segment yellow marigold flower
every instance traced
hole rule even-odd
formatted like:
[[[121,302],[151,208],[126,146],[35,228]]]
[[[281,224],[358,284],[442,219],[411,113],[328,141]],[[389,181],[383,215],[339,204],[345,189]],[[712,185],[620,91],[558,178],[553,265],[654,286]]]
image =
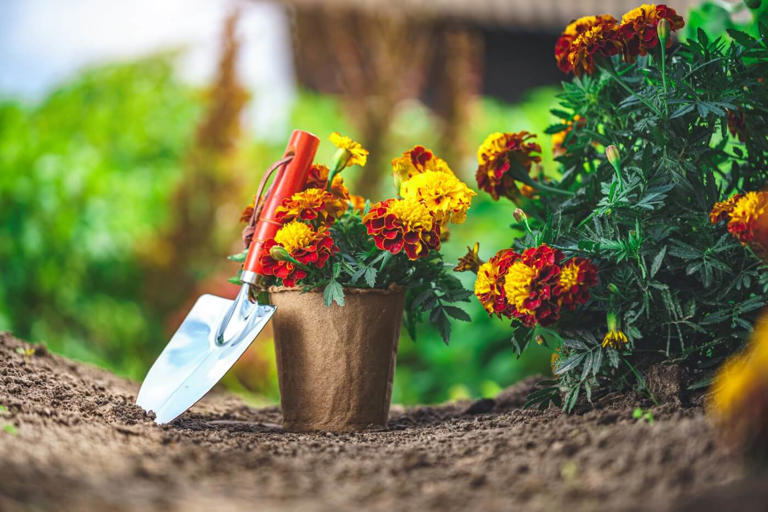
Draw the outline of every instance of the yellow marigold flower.
[[[399,189],[401,183],[419,174],[430,171],[453,175],[452,171],[446,162],[442,159],[434,155],[432,151],[422,146],[418,145],[404,152],[401,156],[396,158],[391,161],[392,169],[395,183],[395,187]]]
[[[467,253],[463,256],[459,258],[457,266],[453,268],[454,271],[459,272],[469,271],[477,273],[480,266],[483,262],[479,257],[479,242],[475,242],[474,246],[472,247],[467,246]]]
[[[715,416],[724,417],[729,415],[743,403],[744,397],[749,395],[748,391],[756,382],[756,376],[754,365],[750,364],[749,356],[743,354],[739,354],[730,358],[719,370],[712,384],[712,393],[709,399],[710,410]]]
[[[359,212],[363,212],[365,208],[365,203],[366,201],[364,197],[359,195],[351,194],[349,197],[349,201],[353,208],[355,210]]]
[[[442,223],[448,222],[461,223],[465,222],[467,211],[471,205],[472,197],[477,194],[468,188],[465,184],[453,175],[442,172],[432,171],[426,171],[412,177],[401,184],[400,193],[403,198],[421,201],[433,214],[438,221]]]
[[[743,196],[743,194],[737,194],[726,200],[715,203],[709,215],[709,219],[712,224],[716,224],[722,221],[729,221],[736,204]]]
[[[760,220],[765,214],[768,209],[768,192],[748,192],[738,200],[730,213],[730,219],[728,223],[728,231],[743,243],[747,243],[753,241],[756,237],[756,229]]]
[[[355,165],[358,165],[362,167],[366,165],[367,159],[369,152],[363,148],[361,144],[346,136],[341,135],[337,132],[333,132],[329,137],[331,142],[340,149],[345,150],[347,157],[344,166],[347,167]]]
[[[602,344],[602,347],[606,348],[609,347],[618,350],[624,347],[628,342],[628,338],[624,332],[620,330],[612,330],[614,329],[608,331],[604,337]]]
[[[534,315],[533,311],[524,306],[531,294],[531,287],[533,279],[538,273],[536,269],[518,260],[513,263],[510,267],[505,278],[504,284],[504,288],[507,299],[510,304],[515,307],[518,312],[525,315]]]
[[[303,222],[293,221],[282,226],[277,232],[274,237],[275,242],[283,247],[288,253],[292,253],[299,249],[305,248],[313,243],[316,237],[316,232],[309,226]]]

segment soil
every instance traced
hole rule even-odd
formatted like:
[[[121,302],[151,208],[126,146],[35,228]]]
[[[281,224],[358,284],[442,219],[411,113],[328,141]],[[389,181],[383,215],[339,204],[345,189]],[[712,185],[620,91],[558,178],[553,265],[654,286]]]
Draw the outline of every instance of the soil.
[[[279,407],[253,408],[227,393],[214,392],[169,426],[158,426],[134,404],[138,384],[93,367],[50,354],[43,346],[25,354],[30,345],[0,333],[0,403],[6,410],[0,413],[0,511],[33,510],[150,510],[221,511],[257,508],[264,510],[545,510],[698,510],[767,510],[768,479],[756,476],[736,457],[718,444],[698,398],[653,407],[654,424],[631,417],[635,406],[648,406],[637,396],[606,396],[593,407],[568,415],[554,409],[535,411],[520,408],[533,381],[526,381],[506,390],[495,399],[427,407],[393,407],[388,430],[350,434],[295,434],[282,431]],[[15,433],[3,432],[2,425],[13,425]]]

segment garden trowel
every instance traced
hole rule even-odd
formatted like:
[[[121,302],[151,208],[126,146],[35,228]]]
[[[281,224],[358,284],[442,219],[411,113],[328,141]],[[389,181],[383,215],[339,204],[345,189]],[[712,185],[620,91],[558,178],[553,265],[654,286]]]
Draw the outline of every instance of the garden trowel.
[[[283,158],[264,174],[254,202],[253,232],[241,275],[242,286],[234,301],[208,294],[200,297],[149,371],[142,384],[136,403],[147,412],[154,411],[156,424],[171,422],[204,396],[225,374],[246,350],[272,317],[276,308],[270,305],[260,305],[251,299],[250,287],[255,284],[261,269],[260,261],[265,242],[274,236],[280,225],[274,218],[276,209],[284,199],[303,189],[320,140],[309,132],[296,130],[292,134]],[[262,192],[272,171],[277,172],[270,188],[262,199]]]

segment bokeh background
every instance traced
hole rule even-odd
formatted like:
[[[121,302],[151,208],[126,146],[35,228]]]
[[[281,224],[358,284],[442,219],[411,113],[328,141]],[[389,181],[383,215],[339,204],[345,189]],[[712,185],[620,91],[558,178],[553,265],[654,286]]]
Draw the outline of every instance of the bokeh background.
[[[431,148],[474,188],[475,149],[489,132],[529,130],[540,134],[553,120],[548,110],[556,105],[557,84],[565,78],[555,67],[552,49],[562,28],[576,16],[606,12],[618,16],[638,4],[633,0],[494,0],[336,0],[251,1],[219,0],[1,0],[0,5],[0,328],[32,342],[44,341],[51,350],[140,380],[200,293],[233,296],[237,289],[226,281],[238,267],[225,256],[241,250],[239,216],[269,164],[279,158],[292,128],[311,130],[324,140],[317,159],[328,162],[334,150],[326,138],[334,130],[354,137],[372,152],[368,166],[344,173],[351,190],[377,200],[393,194],[388,161],[418,143]],[[428,327],[421,330],[417,340],[401,339],[393,400],[405,404],[491,395],[529,374],[550,371],[547,353],[534,347],[518,360],[511,351],[508,324],[489,319],[475,301],[467,306],[473,323],[456,322],[449,348]],[[448,260],[454,260],[477,240],[486,259],[516,236],[509,228],[514,205],[494,202],[482,194],[476,198],[466,223],[455,228],[444,247]],[[278,399],[271,334],[267,329],[222,383],[255,403],[273,402]],[[754,19],[740,2],[668,1],[687,18],[687,32],[701,28],[716,36],[737,25],[754,32]],[[556,173],[549,137],[541,135],[543,172]],[[462,274],[471,288],[474,276]]]

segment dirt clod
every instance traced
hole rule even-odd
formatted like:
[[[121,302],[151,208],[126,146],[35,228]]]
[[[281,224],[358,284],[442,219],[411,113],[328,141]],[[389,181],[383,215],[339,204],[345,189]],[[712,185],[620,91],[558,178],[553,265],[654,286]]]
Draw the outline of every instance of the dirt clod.
[[[701,408],[673,402],[652,408],[655,420],[652,425],[632,418],[634,406],[650,407],[639,396],[602,396],[594,409],[586,407],[570,417],[555,409],[539,411],[521,409],[525,395],[536,383],[528,380],[501,393],[495,400],[430,407],[393,408],[387,430],[344,434],[296,434],[283,431],[278,407],[252,408],[230,394],[214,392],[170,425],[158,426],[134,404],[138,384],[43,351],[28,355],[15,349],[30,347],[6,334],[0,334],[0,403],[6,410],[0,417],[0,510],[194,511],[223,510],[480,510],[659,510],[729,510],[729,499],[742,499],[739,510],[762,510],[768,499],[766,479],[743,480],[749,471],[740,460],[720,447]],[[5,424],[13,424],[16,433],[3,432]]]

